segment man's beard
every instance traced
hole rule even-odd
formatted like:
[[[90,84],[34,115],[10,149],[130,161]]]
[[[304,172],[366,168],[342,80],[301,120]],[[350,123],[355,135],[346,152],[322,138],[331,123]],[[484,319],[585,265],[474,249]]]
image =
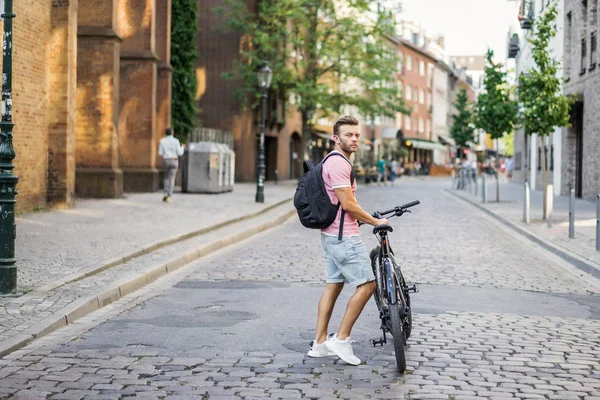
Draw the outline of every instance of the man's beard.
[[[340,148],[344,151],[348,153],[353,153],[357,150],[353,150],[350,146],[352,145],[346,145],[344,142],[340,141]]]

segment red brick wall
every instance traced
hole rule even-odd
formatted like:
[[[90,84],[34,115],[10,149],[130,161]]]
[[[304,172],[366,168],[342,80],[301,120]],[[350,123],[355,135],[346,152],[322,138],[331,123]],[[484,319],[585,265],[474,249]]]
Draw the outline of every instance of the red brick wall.
[[[156,109],[157,60],[155,50],[156,0],[132,0],[125,2],[119,2],[119,31],[123,38],[121,49],[119,134],[120,160],[122,167],[154,167],[156,162],[156,133],[155,129]]]
[[[46,61],[47,43],[42,38],[48,38],[50,34],[50,22],[51,0],[38,0],[23,2],[14,2],[14,12],[16,16],[13,20],[13,120],[15,124],[13,141],[16,153],[14,172],[19,178],[16,210],[20,212],[32,210],[37,206],[42,207],[46,206],[46,179],[48,160],[47,154],[48,144],[48,122]],[[0,30],[4,26],[0,24]]]
[[[414,49],[408,45],[401,45],[400,48],[403,53],[404,64],[403,81],[404,96],[407,106],[412,107],[411,121],[411,125],[410,129],[406,129],[406,116],[402,116],[402,128],[405,137],[427,140],[431,140],[431,131],[433,130],[432,115],[430,108],[427,104],[427,99],[428,93],[431,102],[434,100],[432,95],[433,85],[427,85],[431,78],[427,66],[430,62],[435,65],[435,60],[431,57],[421,52]],[[423,119],[423,125],[424,131],[426,131],[427,125],[425,121],[429,120],[429,132],[423,132],[417,134],[419,119]],[[422,105],[419,100],[419,90],[423,90],[425,94],[425,101]],[[424,76],[420,74],[420,61],[425,62],[425,72]],[[411,86],[412,95],[410,100],[406,99],[407,86]],[[412,59],[412,69],[408,70],[407,61],[409,57]],[[435,69],[431,71],[434,73]]]
[[[51,32],[49,44],[49,52],[47,64],[48,82],[49,132],[48,163],[48,176],[47,199],[49,204],[60,206],[71,206],[74,200],[75,180],[75,118],[77,33],[77,0],[52,0],[51,23]]]
[[[78,43],[77,88],[77,145],[76,158],[78,167],[97,167],[118,168],[118,158],[117,125],[118,116],[120,45],[116,39],[97,37],[79,37]]]
[[[172,75],[170,61],[171,47],[170,43],[171,39],[171,0],[157,0],[156,22],[156,53],[159,59],[157,80],[156,121],[156,135],[158,140],[163,137],[166,128],[171,126],[171,104],[172,92],[171,88],[172,82]],[[156,149],[158,148],[158,144],[156,144]]]

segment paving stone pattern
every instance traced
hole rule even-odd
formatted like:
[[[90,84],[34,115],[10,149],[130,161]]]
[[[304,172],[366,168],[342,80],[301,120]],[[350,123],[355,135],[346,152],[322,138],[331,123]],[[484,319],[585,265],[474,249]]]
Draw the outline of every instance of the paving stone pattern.
[[[361,399],[571,399],[600,399],[600,321],[580,319],[472,312],[468,313],[420,314],[414,316],[415,329],[407,350],[409,369],[404,376],[397,375],[394,356],[369,349],[364,364],[354,368],[335,359],[311,359],[298,352],[265,353],[229,352],[224,349],[198,350],[189,355],[175,354],[166,349],[137,347],[68,351],[64,344],[73,339],[67,334],[83,336],[93,320],[98,323],[132,307],[125,298],[104,309],[105,316],[91,315],[76,323],[0,360],[0,395],[23,398],[82,399],[160,398],[175,399],[256,399],[262,398]],[[407,202],[420,195],[423,204],[401,224],[394,223],[393,241],[397,254],[402,254],[405,272],[409,281],[495,288],[508,288],[547,292],[586,294],[595,299],[597,291],[586,282],[566,273],[521,240],[490,224],[473,207],[444,193],[442,188],[412,189],[373,188],[362,192],[360,200],[368,209]],[[239,245],[228,253],[226,267],[214,262],[217,257],[199,261],[187,273],[189,279],[229,279],[290,281],[301,284],[322,283],[322,255],[317,234],[289,223],[256,239]],[[154,283],[133,296],[140,302],[181,277],[173,275]],[[363,227],[369,245],[374,241]]]

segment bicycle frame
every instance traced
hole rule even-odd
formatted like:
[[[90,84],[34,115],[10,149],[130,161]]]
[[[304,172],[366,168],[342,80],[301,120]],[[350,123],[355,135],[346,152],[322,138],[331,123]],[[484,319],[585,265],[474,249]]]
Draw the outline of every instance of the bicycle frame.
[[[376,268],[376,277],[381,284],[385,284],[385,292],[382,285],[378,285],[379,295],[381,299],[385,298],[389,304],[401,303],[404,310],[408,307],[404,292],[403,281],[398,265],[390,246],[387,232],[383,231],[378,234],[378,239],[380,243],[379,260],[379,268]],[[383,272],[384,279],[380,276]]]

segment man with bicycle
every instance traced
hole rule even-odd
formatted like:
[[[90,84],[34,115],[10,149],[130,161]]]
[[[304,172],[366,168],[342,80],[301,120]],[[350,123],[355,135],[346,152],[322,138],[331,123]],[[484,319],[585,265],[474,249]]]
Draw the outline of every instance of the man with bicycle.
[[[332,153],[337,152],[343,156],[329,156],[323,164],[322,175],[326,190],[332,203],[341,205],[336,219],[331,225],[321,231],[321,239],[326,261],[326,286],[318,305],[318,314],[315,339],[311,344],[311,350],[307,353],[311,357],[323,357],[336,355],[349,364],[358,365],[362,362],[354,354],[350,339],[351,330],[367,302],[375,291],[376,286],[370,260],[359,231],[358,220],[374,226],[388,223],[387,218],[377,219],[362,209],[355,198],[356,184],[353,179],[352,166],[349,160],[352,154],[358,150],[360,140],[359,121],[351,116],[344,116],[335,123],[333,133],[335,147]],[[327,336],[328,325],[337,299],[343,288],[345,281],[357,289],[349,301],[337,333],[331,337]]]

